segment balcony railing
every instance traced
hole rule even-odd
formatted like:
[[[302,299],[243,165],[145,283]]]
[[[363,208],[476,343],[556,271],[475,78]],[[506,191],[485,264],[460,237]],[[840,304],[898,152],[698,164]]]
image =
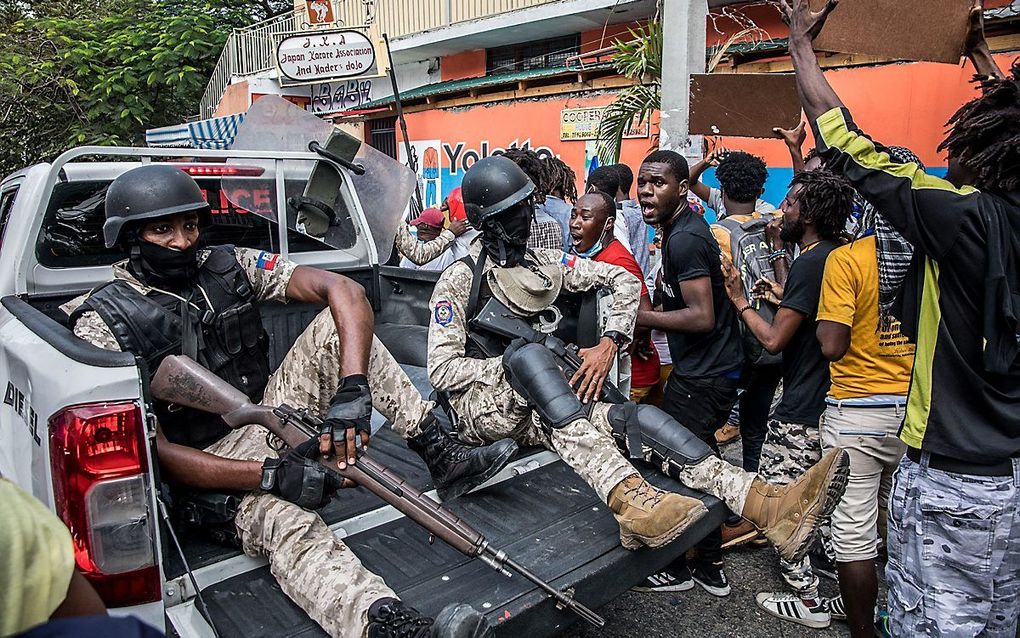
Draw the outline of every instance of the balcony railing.
[[[338,24],[354,27],[369,24],[373,35],[387,33],[391,40],[453,24],[470,21],[563,0],[376,0],[373,4],[361,0],[334,0],[334,9],[337,13]],[[246,28],[234,30],[229,37],[208,84],[200,104],[199,117],[207,118],[212,116],[231,78],[256,74],[274,68],[276,47],[283,34],[308,28],[304,2],[295,3],[296,10]]]

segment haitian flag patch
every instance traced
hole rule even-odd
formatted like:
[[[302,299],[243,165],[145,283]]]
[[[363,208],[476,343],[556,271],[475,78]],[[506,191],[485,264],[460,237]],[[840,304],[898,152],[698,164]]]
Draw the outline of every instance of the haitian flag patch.
[[[270,253],[265,251],[261,251],[257,259],[256,266],[261,269],[269,271],[274,269],[280,255],[274,253]]]
[[[573,268],[576,264],[577,256],[566,253],[563,253],[561,264],[570,268]]]

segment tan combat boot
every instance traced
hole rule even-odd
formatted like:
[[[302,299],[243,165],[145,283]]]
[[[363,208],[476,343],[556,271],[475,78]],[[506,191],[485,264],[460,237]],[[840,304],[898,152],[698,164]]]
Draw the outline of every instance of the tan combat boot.
[[[828,518],[842,497],[847,483],[849,471],[849,455],[841,448],[836,448],[828,453],[796,481],[784,486],[775,486],[756,478],[746,498],[742,516],[756,526],[776,548],[784,559],[794,563],[801,560],[808,551],[817,534],[820,523]]]
[[[620,482],[609,495],[608,503],[620,526],[621,545],[627,549],[638,549],[642,544],[652,548],[660,547],[674,540],[690,526],[709,512],[700,500],[661,490],[651,485],[637,473]]]

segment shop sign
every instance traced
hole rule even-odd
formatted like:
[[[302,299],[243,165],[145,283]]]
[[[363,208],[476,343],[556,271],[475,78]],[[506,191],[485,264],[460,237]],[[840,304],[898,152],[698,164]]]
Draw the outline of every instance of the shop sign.
[[[373,100],[373,81],[369,79],[354,79],[352,80],[342,80],[315,85],[312,90],[312,111],[317,114],[327,114],[356,109]]]
[[[345,78],[377,74],[375,46],[366,35],[358,31],[344,30],[324,33],[320,32],[301,35],[294,35],[283,39],[277,47],[277,62],[280,73],[287,79],[297,82],[307,82]]]
[[[599,127],[606,107],[586,107],[586,108],[561,109],[560,134],[561,141],[597,140]],[[650,130],[649,123],[647,119],[639,124],[636,115],[622,137],[626,138],[649,138]]]

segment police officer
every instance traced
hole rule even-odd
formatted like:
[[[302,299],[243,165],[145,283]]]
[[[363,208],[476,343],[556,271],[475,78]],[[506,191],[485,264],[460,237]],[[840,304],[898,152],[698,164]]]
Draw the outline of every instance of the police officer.
[[[759,478],[712,455],[711,449],[657,407],[631,404],[614,405],[598,401],[605,378],[619,349],[627,345],[634,326],[640,291],[639,280],[618,266],[585,260],[553,250],[527,250],[533,183],[513,162],[498,156],[478,160],[467,173],[461,185],[470,222],[482,232],[469,257],[445,269],[433,292],[429,339],[428,373],[434,389],[446,393],[457,416],[460,437],[479,444],[509,436],[524,444],[541,444],[556,451],[607,502],[620,524],[622,545],[658,547],[675,538],[706,512],[700,501],[659,490],[645,482],[620,451],[651,462],[690,487],[717,497],[759,527],[786,557],[803,557],[817,532],[817,522],[831,512],[844,490],[849,462],[843,450],[834,450],[791,486],[771,486]],[[605,287],[613,292],[613,305],[599,345],[579,351],[584,363],[572,379],[566,379],[547,345],[516,341],[498,344],[469,326],[488,295],[496,298],[521,317],[534,316],[552,304],[561,290],[575,292]],[[485,352],[497,352],[505,346],[502,356],[486,356]]]
[[[209,221],[209,206],[194,179],[169,165],[148,165],[125,172],[113,182],[106,193],[105,245],[125,247],[130,258],[114,266],[114,281],[66,305],[75,335],[100,347],[131,352],[144,359],[151,372],[168,353],[191,356],[249,396],[268,405],[288,403],[324,417],[322,436],[279,457],[257,424],[230,431],[218,417],[186,409],[170,411],[157,402],[157,452],[161,467],[172,482],[190,489],[246,491],[234,520],[245,552],[266,555],[282,589],[332,636],[389,635],[418,628],[407,635],[480,636],[490,633],[483,616],[466,605],[450,605],[433,621],[404,606],[380,577],[367,571],[312,510],[326,504],[340,483],[312,459],[337,453],[340,467],[355,462],[357,449],[369,443],[371,408],[377,409],[424,459],[437,485],[456,491],[480,483],[503,467],[516,448],[509,440],[484,448],[468,448],[446,433],[432,402],[425,402],[384,346],[372,336],[373,313],[359,285],[341,275],[298,265],[268,252],[227,246],[196,249],[201,227]],[[269,373],[268,340],[256,305],[264,300],[292,300],[327,305],[300,336],[275,373]]]

